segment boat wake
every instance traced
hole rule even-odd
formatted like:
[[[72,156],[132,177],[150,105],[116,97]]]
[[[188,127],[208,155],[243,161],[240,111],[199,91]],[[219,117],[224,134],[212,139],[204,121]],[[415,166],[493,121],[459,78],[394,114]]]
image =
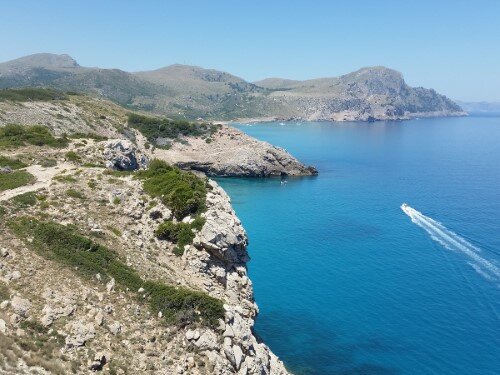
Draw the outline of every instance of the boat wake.
[[[468,264],[479,274],[485,278],[492,281],[500,281],[500,268],[480,255],[482,249],[480,249],[444,226],[440,223],[425,215],[404,203],[401,208],[405,214],[409,216],[413,223],[414,223],[426,231],[432,239],[439,243],[444,247],[450,250],[460,252],[469,258]]]

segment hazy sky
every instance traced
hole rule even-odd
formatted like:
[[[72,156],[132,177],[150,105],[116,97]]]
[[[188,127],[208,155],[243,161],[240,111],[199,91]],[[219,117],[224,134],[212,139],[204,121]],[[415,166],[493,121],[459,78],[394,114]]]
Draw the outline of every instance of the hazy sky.
[[[215,0],[199,1],[134,1],[120,0],[52,1],[0,0],[0,62],[39,52],[68,53],[82,65],[116,68],[132,71],[153,69],[174,63],[183,63],[224,70],[252,81],[268,77],[303,79],[344,74],[364,66],[383,65],[401,71],[409,84],[432,88],[455,99],[500,101],[500,1],[486,0],[417,0],[284,1],[219,1]]]

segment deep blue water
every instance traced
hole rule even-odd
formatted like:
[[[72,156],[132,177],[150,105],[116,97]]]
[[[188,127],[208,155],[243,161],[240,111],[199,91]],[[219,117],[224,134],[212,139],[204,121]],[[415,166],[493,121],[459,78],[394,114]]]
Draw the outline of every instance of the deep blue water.
[[[232,198],[234,207],[249,235],[251,261],[248,265],[260,311],[255,330],[294,373],[305,374],[500,374],[500,178],[500,117],[471,117],[443,119],[426,119],[403,122],[349,123],[274,123],[237,126],[249,134],[285,148],[305,163],[315,165],[320,173],[318,177],[291,179],[283,187],[278,179],[224,179],[218,180]],[[405,202],[424,216],[415,217],[415,223],[399,207]]]

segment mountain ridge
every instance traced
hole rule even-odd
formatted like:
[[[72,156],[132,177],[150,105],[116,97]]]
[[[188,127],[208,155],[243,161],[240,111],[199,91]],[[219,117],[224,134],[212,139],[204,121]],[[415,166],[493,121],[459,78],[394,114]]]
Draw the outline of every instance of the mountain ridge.
[[[133,108],[170,116],[190,119],[201,118],[209,120],[220,120],[257,119],[261,118],[286,120],[291,119],[344,121],[355,120],[369,121],[376,120],[394,120],[430,116],[452,116],[465,115],[464,111],[453,101],[431,89],[409,87],[400,72],[382,66],[366,67],[338,77],[319,78],[301,81],[282,78],[269,78],[252,83],[227,72],[195,66],[175,64],[149,71],[129,72],[118,69],[107,69],[82,67],[70,55],[57,55],[42,53],[23,57],[0,64],[0,88],[39,86],[45,86],[74,91],[80,91],[104,97]]]

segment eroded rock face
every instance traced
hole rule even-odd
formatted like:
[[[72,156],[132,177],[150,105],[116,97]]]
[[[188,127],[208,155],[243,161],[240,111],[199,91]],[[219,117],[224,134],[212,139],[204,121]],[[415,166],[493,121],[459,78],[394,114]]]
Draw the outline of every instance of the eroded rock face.
[[[128,140],[120,139],[106,141],[103,155],[106,163],[106,167],[117,170],[128,171],[147,167],[147,161],[146,156],[140,155],[133,143]]]
[[[175,142],[169,150],[155,149],[154,156],[176,165],[183,169],[189,169],[203,172],[209,176],[241,176],[258,177],[281,176],[302,176],[317,175],[317,170],[313,167],[308,167],[301,163],[284,149],[272,145],[266,142],[259,141],[234,128],[223,125],[212,137],[210,143],[198,138],[186,138],[184,143]]]
[[[223,286],[225,305],[225,318],[221,325],[218,337],[222,336],[222,346],[216,345],[215,336],[209,332],[200,333],[195,331],[188,331],[185,337],[201,350],[209,350],[216,363],[222,364],[227,363],[232,369],[230,373],[245,374],[288,374],[282,362],[272,353],[266,345],[258,341],[253,332],[254,320],[258,312],[258,308],[254,301],[252,284],[247,275],[246,263],[249,259],[246,249],[247,243],[247,235],[231,206],[229,197],[215,182],[210,181],[211,190],[207,195],[207,210],[204,214],[207,222],[196,236],[194,246],[210,254],[209,258],[204,258],[200,265],[199,251],[188,250],[185,255],[187,267],[199,272],[200,268],[217,283]]]

